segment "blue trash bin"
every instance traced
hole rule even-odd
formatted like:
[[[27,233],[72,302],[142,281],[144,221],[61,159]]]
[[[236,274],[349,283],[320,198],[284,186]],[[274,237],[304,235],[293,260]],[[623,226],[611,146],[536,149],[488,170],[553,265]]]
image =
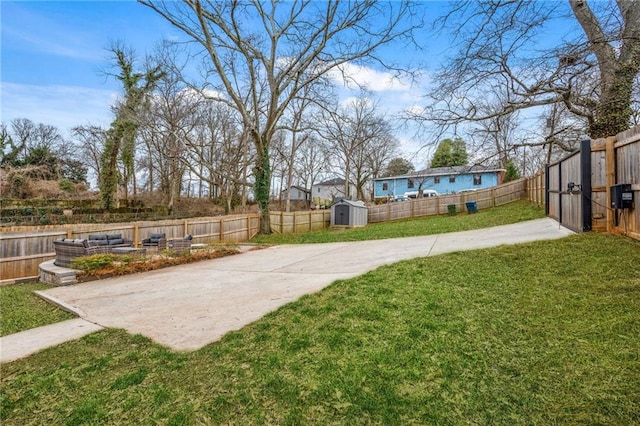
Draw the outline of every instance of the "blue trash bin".
[[[471,214],[472,213],[477,213],[478,209],[477,208],[477,202],[473,201],[471,202],[467,202],[465,203],[466,205],[467,212]]]

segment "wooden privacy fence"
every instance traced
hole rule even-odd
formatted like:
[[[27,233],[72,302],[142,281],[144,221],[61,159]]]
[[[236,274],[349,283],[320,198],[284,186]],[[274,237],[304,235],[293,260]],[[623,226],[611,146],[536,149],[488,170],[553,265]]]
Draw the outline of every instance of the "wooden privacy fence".
[[[465,210],[466,202],[476,201],[478,209],[488,208],[503,205],[520,199],[525,196],[526,186],[526,179],[520,179],[496,187],[459,194],[442,195],[437,197],[430,197],[402,202],[389,203],[382,205],[370,206],[368,210],[368,222],[371,223],[425,216],[444,214],[448,213],[448,205],[455,205],[458,212]]]
[[[270,217],[271,231],[282,234],[289,233],[294,233],[314,231],[326,228],[330,225],[330,210],[313,210],[315,211],[285,212],[271,212]]]
[[[19,226],[4,228],[0,235],[0,281],[4,281],[37,276],[39,274],[38,265],[43,262],[54,258],[53,241],[59,238],[88,238],[89,234],[110,233],[122,234],[125,239],[133,240],[135,245],[152,233],[165,233],[167,238],[181,238],[187,234],[192,234],[194,243],[237,242],[250,240],[259,230],[259,216],[255,214],[196,218],[182,220],[143,221],[131,223],[54,225],[33,227]]]
[[[46,225],[38,226],[15,226],[2,228],[0,235],[0,281],[12,282],[17,279],[34,277],[39,274],[38,267],[40,263],[54,258],[53,241],[59,238],[88,238],[89,234],[108,233],[118,233],[131,240],[137,245],[152,233],[166,233],[167,239],[180,238],[187,234],[192,234],[194,243],[234,242],[248,241],[259,232],[260,219],[258,214],[194,218],[177,220],[143,221],[129,223],[95,224]],[[282,233],[293,233],[311,231],[328,227],[330,222],[330,210],[320,210],[289,213],[271,212],[270,216],[272,231]]]
[[[640,192],[640,125],[613,137],[582,141],[579,150],[548,166],[544,170],[527,179],[527,199],[540,205],[544,205],[548,216],[558,220],[562,225],[579,232],[592,230],[616,234],[623,234],[640,241],[640,211],[638,207]],[[632,209],[616,210],[611,208],[611,187],[618,184],[630,184],[634,201]]]

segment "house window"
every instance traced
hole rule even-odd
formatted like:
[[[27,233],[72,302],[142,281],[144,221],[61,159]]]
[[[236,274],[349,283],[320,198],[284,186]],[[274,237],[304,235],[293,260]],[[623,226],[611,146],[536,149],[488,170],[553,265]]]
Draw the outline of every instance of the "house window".
[[[413,189],[414,187],[414,180],[412,179],[408,179],[407,188],[409,189]]]
[[[441,177],[438,176],[434,177],[434,182],[435,184],[439,184],[440,182],[440,178]]]
[[[449,183],[455,183],[456,179],[455,175],[450,175],[449,178]]]
[[[473,177],[473,184],[476,185],[481,185],[482,179],[481,180],[482,176],[479,174],[474,174]]]
[[[382,185],[382,189],[383,191],[387,191],[388,189],[388,184],[387,182],[383,182]]]

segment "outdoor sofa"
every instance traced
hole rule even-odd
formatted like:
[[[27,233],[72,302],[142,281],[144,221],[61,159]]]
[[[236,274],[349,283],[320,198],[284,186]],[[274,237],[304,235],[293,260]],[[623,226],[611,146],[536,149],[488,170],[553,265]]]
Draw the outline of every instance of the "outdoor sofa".
[[[70,267],[72,260],[78,257],[94,255],[95,254],[108,254],[110,250],[109,246],[103,245],[99,245],[86,239],[70,239],[62,238],[53,241],[56,257],[54,265],[61,267]]]
[[[89,238],[90,243],[95,243],[101,246],[106,246],[110,248],[119,247],[130,247],[134,244],[132,240],[123,239],[122,234],[90,234],[88,240]]]

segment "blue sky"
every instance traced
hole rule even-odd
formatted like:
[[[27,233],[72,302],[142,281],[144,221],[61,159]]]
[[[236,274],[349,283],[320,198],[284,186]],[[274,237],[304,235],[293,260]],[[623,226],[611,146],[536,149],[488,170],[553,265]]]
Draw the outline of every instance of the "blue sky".
[[[120,90],[118,82],[113,78],[106,78],[102,71],[110,65],[108,47],[113,41],[121,41],[134,49],[139,59],[151,51],[164,38],[182,37],[180,33],[154,12],[132,0],[110,1],[2,1],[0,2],[1,18],[1,61],[2,102],[0,109],[2,121],[6,123],[15,118],[28,118],[36,122],[55,125],[64,131],[76,125],[93,124],[107,126],[111,120],[110,107]],[[353,68],[360,80],[366,82],[382,98],[389,95],[385,105],[404,105],[415,101],[416,92],[405,85],[387,85],[389,76],[383,72],[365,68]],[[434,10],[443,3],[433,2]]]
[[[120,90],[118,81],[113,78],[106,78],[103,71],[109,67],[109,54],[107,49],[112,42],[121,41],[132,47],[141,58],[147,53],[151,53],[156,44],[164,37],[170,36],[173,30],[163,19],[147,8],[129,0],[105,2],[97,1],[76,1],[66,2],[44,1],[0,1],[1,25],[1,81],[2,87],[0,111],[2,121],[7,123],[14,118],[28,118],[35,122],[55,125],[63,132],[76,125],[93,124],[107,126],[111,120],[110,107]]]
[[[113,118],[110,108],[120,92],[119,81],[104,76],[104,71],[110,67],[108,47],[112,42],[123,42],[134,49],[137,57],[141,59],[150,54],[162,39],[182,38],[181,33],[172,27],[154,11],[131,0],[109,1],[0,1],[1,31],[1,66],[0,75],[1,89],[0,120],[6,124],[15,118],[27,118],[35,122],[54,125],[65,134],[74,126],[91,124],[107,127]],[[396,82],[388,86],[389,75],[381,70],[353,67],[350,71],[362,82],[368,84],[382,105],[392,113],[421,104],[423,89]],[[414,61],[421,54],[425,63],[433,70],[449,46],[425,32],[424,37],[428,37],[427,51],[418,53],[387,49],[386,53],[403,56]],[[423,144],[414,140],[411,133],[400,136],[403,152],[416,152]],[[430,20],[442,12],[446,2],[424,2]],[[416,166],[421,167],[424,161],[413,157]],[[427,73],[422,83],[429,83]]]

